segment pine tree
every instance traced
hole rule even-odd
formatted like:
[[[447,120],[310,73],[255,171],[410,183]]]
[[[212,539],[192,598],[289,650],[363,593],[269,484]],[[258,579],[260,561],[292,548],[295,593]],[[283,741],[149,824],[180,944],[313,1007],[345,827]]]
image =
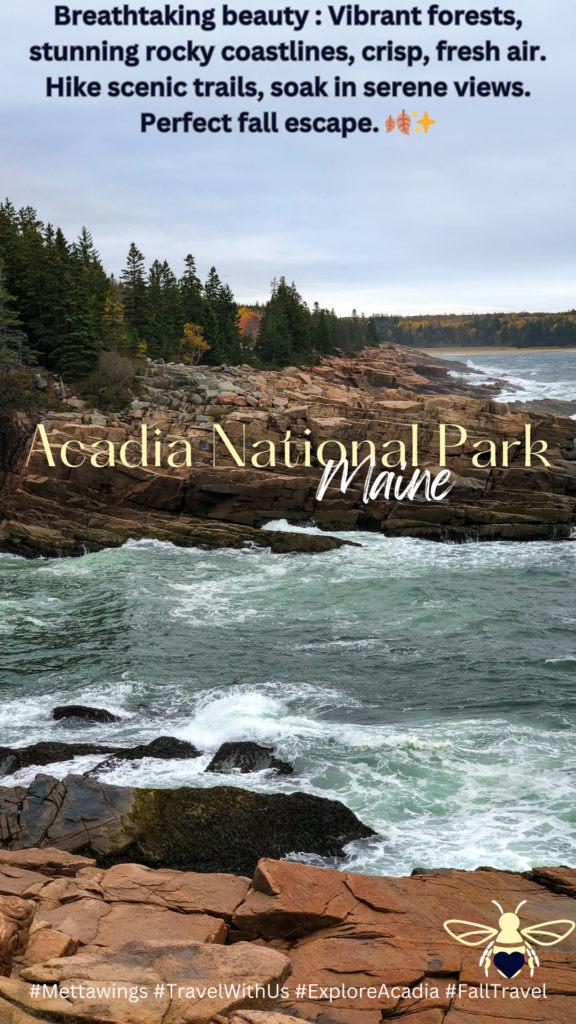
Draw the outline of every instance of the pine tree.
[[[95,247],[92,236],[86,227],[82,227],[78,241],[72,246],[72,252],[75,258],[76,265],[88,273],[88,285],[98,309],[101,315],[108,296],[109,280],[101,261],[100,255]]]
[[[15,363],[22,363],[28,354],[26,346],[27,336],[20,330],[21,322],[17,313],[10,307],[14,300],[5,286],[5,264],[0,260],[0,364]]]
[[[329,310],[320,308],[318,302],[315,302],[311,317],[311,334],[312,344],[315,352],[321,355],[328,355],[333,354],[337,351],[338,333],[338,323],[336,315]]]
[[[69,275],[66,282],[67,288],[66,297],[58,312],[61,331],[57,344],[51,356],[55,366],[70,379],[77,379],[88,374],[96,365],[100,351],[100,346],[97,339],[97,328],[94,304],[89,292],[87,276]]]
[[[184,258],[185,270],[179,282],[181,317],[184,322],[202,324],[204,315],[203,287],[196,270],[195,259],[191,253]]]
[[[122,298],[122,289],[112,274],[109,280],[107,293],[102,314],[102,325],[101,330],[102,346],[104,350],[117,352],[121,354],[128,354],[131,350],[131,343],[130,332],[125,319]]]
[[[145,330],[148,353],[153,357],[172,357],[177,350],[181,325],[181,308],[180,293],[177,280],[167,262],[155,260],[151,266],[148,277],[147,300],[147,318]]]
[[[129,249],[126,266],[120,275],[123,285],[123,293],[124,315],[132,334],[135,350],[138,342],[146,340],[145,333],[149,314],[148,299],[144,256],[138,249],[133,241]]]
[[[310,311],[298,292],[294,283],[288,285],[285,278],[281,277],[279,282],[273,281],[271,297],[265,309],[256,346],[256,352],[264,362],[280,366],[288,365],[293,362],[308,361],[313,358],[312,321]]]
[[[375,321],[373,318],[369,318],[365,324],[365,334],[367,345],[370,347],[376,347],[380,345],[381,341]]]
[[[241,359],[241,337],[237,326],[238,314],[238,308],[230,288],[227,284],[223,285],[214,267],[212,267],[204,286],[204,318],[205,338],[211,348],[211,360],[213,364],[222,363],[235,363]]]
[[[273,308],[264,312],[256,345],[256,350],[259,357],[264,363],[279,366],[287,366],[292,362],[293,348],[293,341],[288,322],[282,310],[278,308]]]

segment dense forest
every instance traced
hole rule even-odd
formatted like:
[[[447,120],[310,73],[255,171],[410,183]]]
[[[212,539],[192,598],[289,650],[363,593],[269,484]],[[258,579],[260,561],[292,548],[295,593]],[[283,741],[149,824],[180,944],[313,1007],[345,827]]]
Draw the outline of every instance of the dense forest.
[[[16,209],[8,200],[0,206],[0,362],[5,368],[28,364],[47,368],[72,381],[90,377],[106,351],[131,359],[148,357],[167,361],[204,362],[213,365],[246,363],[264,367],[311,364],[324,355],[342,353],[350,356],[365,347],[388,341],[416,347],[517,346],[576,346],[576,311],[559,314],[506,314],[410,317],[354,315],[342,318],[316,304],[310,309],[298,292],[284,277],[273,281],[269,301],[241,307],[213,266],[203,282],[198,275],[194,255],[185,255],[178,275],[165,260],[154,259],[147,269],[145,256],[133,241],[118,279],[107,272],[87,228],[71,243],[59,228],[42,222],[33,208]]]
[[[527,348],[532,347],[576,347],[576,309],[565,313],[544,314],[523,312],[515,313],[456,316],[434,316],[402,317],[379,315],[373,317],[380,340],[420,348],[444,347],[448,348],[486,346]]]
[[[0,205],[0,362],[36,363],[73,380],[89,376],[104,351],[115,351],[122,356],[195,362],[201,358],[211,365],[240,363],[248,360],[264,367],[311,363],[339,349],[350,353],[379,342],[374,323],[358,316],[343,321],[316,303],[310,310],[294,286],[283,278],[273,282],[269,301],[264,306],[240,307],[213,266],[204,282],[198,276],[194,255],[185,255],[179,277],[166,262],[155,259],[147,270],[144,254],[132,242],[119,280],[106,272],[89,231],[84,228],[76,241],[69,242],[60,229],[40,221],[34,208],[18,210],[8,201]]]

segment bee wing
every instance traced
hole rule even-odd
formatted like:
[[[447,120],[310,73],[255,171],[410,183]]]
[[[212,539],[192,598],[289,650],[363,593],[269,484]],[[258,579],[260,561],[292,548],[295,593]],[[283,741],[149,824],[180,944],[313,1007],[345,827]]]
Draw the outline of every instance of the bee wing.
[[[576,922],[566,919],[558,919],[520,929],[522,935],[541,946],[552,946],[556,944],[569,936],[576,926]]]
[[[450,919],[444,922],[444,928],[452,938],[464,945],[471,946],[476,946],[481,945],[493,938],[498,934],[498,929],[475,922],[457,919]],[[457,926],[457,932],[453,930],[451,926]],[[468,928],[464,932],[462,928]]]

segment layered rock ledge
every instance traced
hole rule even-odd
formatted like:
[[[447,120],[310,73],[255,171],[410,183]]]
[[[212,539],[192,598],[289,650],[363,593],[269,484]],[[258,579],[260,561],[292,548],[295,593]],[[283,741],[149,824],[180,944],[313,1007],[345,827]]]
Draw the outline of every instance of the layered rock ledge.
[[[344,845],[376,834],[340,802],[301,792],[266,794],[231,786],[217,786],[209,788],[141,789],[104,783],[87,775],[68,775],[62,780],[40,773],[29,786],[0,787],[0,849],[13,851],[46,846],[93,857],[99,868],[132,861],[155,868],[190,869],[199,872],[224,871],[252,875],[260,856],[281,857],[297,851],[324,857],[344,857]]]
[[[494,401],[499,385],[472,385],[452,374],[459,365],[396,346],[384,346],[352,359],[326,359],[316,368],[258,372],[247,366],[212,371],[179,365],[152,366],[141,382],[145,397],[121,415],[105,416],[85,408],[81,400],[69,399],[70,412],[47,413],[44,423],[57,465],[50,469],[41,450],[5,482],[0,501],[0,549],[26,555],[75,555],[125,543],[129,539],[153,538],[188,547],[266,547],[277,553],[329,551],[343,543],[336,538],[259,529],[272,519],[315,524],[325,530],[376,530],[392,537],[405,536],[436,540],[549,540],[569,538],[576,524],[576,428],[569,415],[557,415]],[[447,456],[454,488],[442,502],[378,500],[363,504],[361,482],[355,482],[344,494],[334,485],[319,502],[316,492],[323,468],[313,456],[310,467],[303,466],[306,440],[314,453],[322,442],[333,438],[350,450],[352,442],[373,441],[379,456],[384,443],[401,440],[410,452],[413,423],[419,426],[419,466],[437,474],[440,425],[456,423],[468,432],[466,443]],[[117,454],[125,441],[140,439],[142,423],[149,427],[149,466],[129,468],[120,464],[102,469],[89,464],[98,442],[109,441]],[[222,442],[214,453],[213,423],[218,422],[234,445],[271,441],[279,452],[275,468],[238,467]],[[549,467],[534,458],[532,467],[525,467],[525,428],[529,424],[533,438],[547,442]],[[69,469],[57,458],[63,444],[80,439],[89,458],[79,468]],[[186,439],[192,448],[192,467],[166,468],[170,444]],[[481,469],[471,463],[479,440],[489,440],[496,445],[498,465]],[[287,468],[283,461],[284,441],[289,430],[292,460],[300,464]],[[154,431],[160,431],[162,466],[154,467]],[[509,452],[509,467],[502,467],[502,442],[518,442]],[[338,457],[336,445],[325,456]]]
[[[496,902],[511,911],[522,901],[521,926],[576,918],[576,869],[539,867],[524,875],[486,869],[417,873],[410,877],[380,877],[307,866],[301,863],[262,859],[251,878],[227,873],[199,874],[124,864],[102,870],[91,859],[45,848],[0,853],[0,1021],[7,1024],[156,1024],[292,1024],[305,1020],[318,1024],[378,1024],[386,1020],[402,1020],[409,1024],[500,1024],[505,1020],[567,1024],[576,1022],[576,938],[573,934],[554,949],[539,949],[540,963],[533,975],[507,982],[507,997],[483,993],[482,998],[469,996],[488,980],[479,965],[481,951],[456,944],[442,927],[447,917],[498,925]],[[510,997],[514,986],[538,986],[540,997]],[[491,967],[490,986],[507,981]]]

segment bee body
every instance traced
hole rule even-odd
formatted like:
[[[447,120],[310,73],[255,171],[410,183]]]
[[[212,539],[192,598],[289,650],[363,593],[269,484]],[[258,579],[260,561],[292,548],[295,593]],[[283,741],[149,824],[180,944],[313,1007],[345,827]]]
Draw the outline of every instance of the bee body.
[[[576,923],[565,919],[547,922],[521,929],[518,911],[525,901],[518,906],[515,913],[504,913],[502,908],[496,901],[492,901],[501,911],[498,929],[473,922],[454,919],[444,922],[444,927],[452,937],[464,945],[473,946],[481,945],[486,939],[490,939],[479,961],[479,966],[484,968],[487,978],[492,964],[501,976],[509,980],[517,976],[525,965],[529,966],[531,978],[535,968],[540,966],[538,957],[530,942],[545,946],[554,945],[572,933]],[[457,934],[452,930],[451,925],[462,926],[471,926],[472,930]],[[559,934],[557,926],[567,926]],[[555,926],[555,930],[548,930],[551,926]]]

